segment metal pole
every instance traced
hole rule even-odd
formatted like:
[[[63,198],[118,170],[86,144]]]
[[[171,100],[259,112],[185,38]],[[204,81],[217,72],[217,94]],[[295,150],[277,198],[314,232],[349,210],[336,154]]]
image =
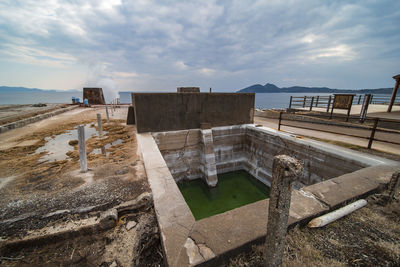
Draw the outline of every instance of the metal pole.
[[[311,97],[311,100],[310,109],[308,110],[312,111],[312,109],[314,101],[314,97]]]
[[[318,107],[319,101],[319,96],[317,96],[316,101],[315,107]]]
[[[81,172],[87,172],[87,166],[86,151],[85,138],[84,127],[83,125],[79,125],[77,129],[78,131],[78,140],[79,152],[80,162]]]
[[[369,106],[369,100],[371,96],[371,94],[365,94],[363,101],[363,102],[360,114],[360,123],[363,123],[365,120],[367,115],[367,111]]]
[[[111,108],[111,115],[114,116],[114,114],[112,105],[112,101],[110,102]]]
[[[99,113],[98,112],[97,117],[98,127],[99,137],[103,136],[102,135],[102,127],[101,114]]]
[[[374,124],[372,129],[371,132],[370,138],[369,140],[368,147],[366,148],[371,149],[373,140],[374,140],[374,137],[376,130],[378,124],[379,118],[375,118]]]
[[[282,112],[280,112],[279,115],[278,129],[278,131],[280,131],[281,125],[282,116]]]
[[[109,122],[109,114],[107,104],[105,106],[106,110],[107,122]]]
[[[292,96],[290,96],[290,98],[289,109],[291,109],[292,103]]]
[[[273,169],[271,189],[269,204],[267,230],[265,245],[266,259],[265,266],[281,266],[285,243],[291,198],[291,184],[299,178],[303,171],[303,165],[297,160],[286,155],[279,155],[274,157],[273,164]]]
[[[392,94],[389,106],[388,105],[388,109],[387,112],[391,112],[392,108],[393,105],[395,101],[398,88],[399,88],[400,78],[398,79],[396,79],[396,81]]]
[[[360,104],[361,97],[362,95],[360,93],[358,100],[358,104]]]
[[[307,96],[304,96],[303,107],[304,108],[306,104],[306,100]]]
[[[327,112],[329,112],[331,101],[331,94],[329,97],[327,108]]]

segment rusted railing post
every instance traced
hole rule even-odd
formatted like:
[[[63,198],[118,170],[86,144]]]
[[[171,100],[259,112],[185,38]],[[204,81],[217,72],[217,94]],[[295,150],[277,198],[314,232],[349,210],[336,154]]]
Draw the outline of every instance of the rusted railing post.
[[[329,97],[327,108],[327,112],[329,112],[330,107],[331,103],[331,94]]]
[[[278,131],[280,131],[281,125],[282,116],[282,112],[280,112],[279,115],[278,129]]]
[[[308,110],[312,111],[312,109],[314,101],[314,97],[311,97],[310,109]]]
[[[374,140],[374,138],[376,130],[379,120],[379,118],[375,118],[373,128],[371,130],[371,134],[369,140],[368,147],[366,148],[371,149],[373,140]]]
[[[289,213],[291,197],[291,185],[293,181],[297,180],[303,171],[303,165],[297,160],[286,155],[279,155],[274,157],[271,190],[269,202],[267,232],[265,245],[266,255],[266,262],[265,266],[280,266],[282,262],[282,258],[285,244],[285,236],[286,236]]]

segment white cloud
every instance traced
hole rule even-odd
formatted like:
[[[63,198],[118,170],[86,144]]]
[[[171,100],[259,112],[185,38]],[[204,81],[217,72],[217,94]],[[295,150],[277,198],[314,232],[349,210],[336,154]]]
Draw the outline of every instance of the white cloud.
[[[400,57],[398,46],[400,38],[396,21],[400,21],[400,2],[354,1],[350,4],[342,1],[302,1],[298,0],[282,1],[218,1],[214,0],[194,1],[166,1],[144,0],[129,1],[115,0],[80,0],[73,1],[51,0],[0,1],[0,62],[5,60],[41,66],[67,68],[75,64],[86,66],[88,82],[106,78],[114,78],[117,83],[125,88],[157,88],[163,85],[174,89],[178,83],[195,83],[226,89],[239,89],[252,83],[286,81],[288,74],[297,81],[322,83],[329,72],[338,67],[352,71],[358,66],[368,72],[374,72],[373,63],[378,61],[387,73],[396,65],[395,59]],[[344,81],[344,74],[338,74],[337,79]],[[334,84],[322,84],[328,86],[338,86]],[[371,82],[366,79],[362,83]]]

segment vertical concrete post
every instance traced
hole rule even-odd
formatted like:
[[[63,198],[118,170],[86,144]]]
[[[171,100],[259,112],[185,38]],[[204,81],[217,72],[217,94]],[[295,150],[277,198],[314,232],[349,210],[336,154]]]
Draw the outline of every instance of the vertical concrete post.
[[[98,127],[99,137],[103,136],[102,135],[102,127],[101,114],[99,113],[98,112],[97,117]]]
[[[396,171],[395,174],[394,172],[390,181],[388,190],[389,194],[389,202],[390,202],[394,200],[399,187],[400,181],[400,171]]]
[[[271,189],[270,194],[268,218],[266,241],[266,266],[281,266],[287,228],[291,197],[291,184],[300,176],[303,171],[303,165],[298,160],[286,155],[279,155],[274,157]]]
[[[106,111],[107,121],[108,123],[109,121],[109,114],[107,104],[105,104]]]
[[[83,125],[79,125],[78,128],[78,140],[79,152],[80,162],[81,172],[86,172],[87,170],[86,148],[85,142],[85,138],[84,127]]]

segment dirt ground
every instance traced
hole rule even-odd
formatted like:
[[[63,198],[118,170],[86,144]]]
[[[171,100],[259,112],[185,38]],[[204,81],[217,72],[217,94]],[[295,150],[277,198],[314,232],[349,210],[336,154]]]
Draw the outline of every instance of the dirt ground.
[[[382,194],[375,194],[367,197],[368,205],[361,209],[322,228],[309,228],[306,226],[297,226],[289,230],[286,239],[286,244],[283,262],[283,266],[399,266],[400,260],[400,201],[397,200],[391,203],[387,202]],[[254,246],[250,253],[241,254],[231,260],[227,266],[264,266],[265,245]]]
[[[99,212],[106,210],[124,202],[134,199],[144,192],[150,192],[136,140],[136,127],[126,125],[127,108],[120,108],[110,113],[111,120],[107,124],[104,108],[79,108],[45,120],[1,134],[0,140],[0,241],[22,237],[46,226],[65,224],[70,221],[78,221],[93,216],[99,216]],[[107,266],[115,261],[118,266],[130,266],[134,260],[144,266],[163,261],[161,256],[153,256],[162,254],[154,210],[150,210],[123,215],[115,229],[88,235],[84,235],[61,241],[49,242],[31,247],[21,247],[16,249],[0,251],[0,265],[20,266],[27,265],[41,266],[46,265]],[[44,145],[48,139],[76,128],[77,125],[87,124],[97,128],[96,113],[102,113],[103,130],[105,134],[101,137],[95,136],[89,138],[86,143],[89,171],[84,174],[80,172],[79,154],[76,140],[71,140],[66,159],[53,162],[41,162],[41,158],[46,152],[35,154],[36,149]],[[106,148],[107,154],[92,154],[92,150],[99,149],[117,140],[121,141]],[[128,231],[125,225],[132,220],[138,224]],[[134,252],[141,255],[133,260]]]
[[[41,114],[53,111],[54,110],[70,106],[67,104],[45,104],[45,106],[23,105],[0,105],[0,125],[2,125],[20,120],[31,117]]]

